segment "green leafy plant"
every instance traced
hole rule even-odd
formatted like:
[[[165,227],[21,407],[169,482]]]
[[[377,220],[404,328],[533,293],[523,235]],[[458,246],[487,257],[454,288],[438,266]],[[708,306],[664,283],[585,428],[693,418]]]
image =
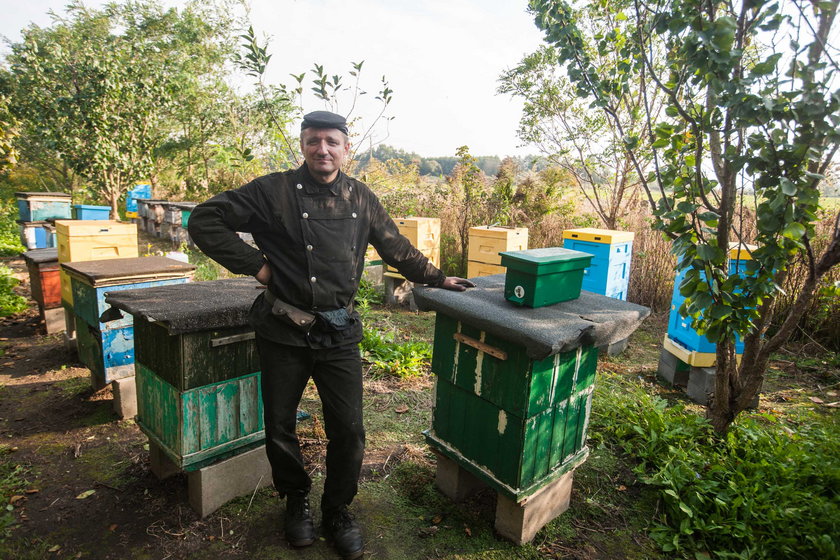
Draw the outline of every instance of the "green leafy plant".
[[[25,311],[28,305],[27,299],[14,293],[12,289],[20,283],[12,274],[12,270],[4,265],[0,265],[0,316],[4,317]]]
[[[18,216],[18,209],[14,203],[4,201],[0,203],[0,256],[16,256],[27,249],[20,242],[19,226],[15,221]]]
[[[432,350],[430,344],[423,342],[397,342],[394,333],[384,334],[372,329],[365,329],[361,346],[363,357],[374,365],[376,369],[386,375],[390,375],[403,379],[417,377],[425,373],[431,359]]]
[[[638,460],[635,471],[641,481],[659,489],[663,514],[653,522],[651,536],[666,552],[693,553],[696,557],[741,558],[837,558],[840,553],[840,504],[836,499],[840,481],[840,441],[837,423],[812,417],[808,422],[789,422],[772,415],[757,413],[740,416],[723,438],[719,438],[709,421],[679,405],[671,406],[664,400],[649,393],[640,383],[607,374],[601,376],[596,394],[590,433]]]

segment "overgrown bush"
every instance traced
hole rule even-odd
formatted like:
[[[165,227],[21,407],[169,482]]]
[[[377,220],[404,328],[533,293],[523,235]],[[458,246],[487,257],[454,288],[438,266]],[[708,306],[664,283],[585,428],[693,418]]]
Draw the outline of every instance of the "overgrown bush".
[[[597,386],[590,434],[620,448],[629,456],[638,460],[635,471],[641,481],[660,490],[662,515],[653,522],[651,537],[667,552],[693,553],[696,558],[837,558],[840,553],[840,502],[836,499],[840,488],[840,436],[837,424],[830,419],[811,418],[808,422],[791,422],[769,414],[742,414],[724,437],[717,436],[705,418],[650,394],[638,383],[605,373]]]
[[[15,202],[3,201],[0,204],[0,256],[12,256],[20,254],[26,250],[20,241],[20,232],[18,224],[14,221],[18,218],[18,210]]]
[[[25,311],[28,305],[27,299],[14,293],[13,288],[19,284],[19,280],[12,275],[13,273],[11,269],[4,265],[0,265],[0,317],[4,317]]]

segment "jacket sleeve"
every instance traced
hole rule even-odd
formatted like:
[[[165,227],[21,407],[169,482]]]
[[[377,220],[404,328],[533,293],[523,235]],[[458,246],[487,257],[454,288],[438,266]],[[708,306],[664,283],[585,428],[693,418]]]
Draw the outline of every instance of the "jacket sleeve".
[[[235,274],[256,275],[266,262],[261,251],[248,244],[238,236],[236,232],[251,232],[265,228],[270,217],[267,209],[268,205],[257,179],[238,189],[224,192],[196,206],[191,213],[188,225],[189,234],[197,246],[208,256]]]
[[[437,286],[441,285],[446,277],[443,272],[432,264],[427,257],[411,244],[409,240],[399,232],[398,228],[376,197],[371,192],[371,223],[370,242],[387,264],[394,267],[409,281]]]

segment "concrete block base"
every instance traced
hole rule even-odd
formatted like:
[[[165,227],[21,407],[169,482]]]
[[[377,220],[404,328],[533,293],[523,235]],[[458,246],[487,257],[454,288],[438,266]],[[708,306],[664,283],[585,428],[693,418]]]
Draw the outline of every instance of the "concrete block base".
[[[62,309],[64,316],[65,327],[64,332],[64,343],[67,348],[73,351],[77,351],[76,338],[75,315],[72,308],[65,306]]]
[[[495,528],[499,534],[520,545],[531,541],[539,530],[555,518],[567,510],[569,506],[574,472],[571,470],[536,493],[517,503],[512,499],[502,495],[497,496]]]
[[[629,337],[619,341],[605,346],[599,347],[599,353],[608,355],[613,356],[617,355],[623,352],[628,347],[629,343]]]
[[[149,442],[150,464],[150,469],[157,478],[162,480],[170,477],[180,472],[180,468],[173,462],[169,458],[158,445],[151,441]]]
[[[497,492],[497,502],[495,516],[495,529],[502,536],[520,545],[531,541],[541,528],[568,509],[570,500],[574,471],[572,470],[530,496],[524,498],[519,502]],[[476,491],[486,487],[484,483],[449,458],[435,451],[437,458],[437,465],[435,483],[440,491],[455,502],[461,501]]]
[[[434,450],[437,457],[437,464],[435,482],[438,489],[445,495],[456,502],[460,502],[470,495],[485,487],[486,485],[469,472],[465,470],[447,457]]]
[[[715,377],[716,371],[715,367],[692,367],[690,371],[689,376],[686,393],[691,400],[702,405],[707,406],[710,399],[710,395],[714,395]]]
[[[386,273],[383,277],[383,282],[385,289],[385,303],[393,305],[407,305],[413,311],[417,311],[418,309],[415,303],[412,291],[414,284],[400,277],[396,278]]]
[[[689,382],[689,376],[690,366],[679,359],[665,348],[662,348],[657,372],[659,378],[672,386],[677,386],[685,388]]]
[[[66,329],[64,310],[62,307],[41,310],[41,317],[45,325],[47,335],[62,332]]]
[[[701,368],[693,366],[690,370],[688,385],[686,392],[687,396],[693,401],[704,406],[708,406],[713,395],[714,395],[716,368],[712,367]],[[759,395],[757,395],[750,404],[748,408],[757,408],[759,404]]]
[[[137,395],[136,391],[135,376],[114,380],[111,384],[112,386],[114,410],[119,417],[125,419],[125,418],[132,419],[137,415]]]
[[[262,446],[218,462],[198,470],[188,473],[188,494],[191,507],[203,518],[207,516],[232,499],[244,495],[251,495],[255,490],[272,484],[271,470],[264,447]]]

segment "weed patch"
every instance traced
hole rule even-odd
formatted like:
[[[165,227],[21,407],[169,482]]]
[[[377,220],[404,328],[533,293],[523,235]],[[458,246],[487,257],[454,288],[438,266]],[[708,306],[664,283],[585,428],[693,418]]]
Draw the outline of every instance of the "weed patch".
[[[831,419],[814,415],[805,423],[790,424],[787,420],[768,413],[741,414],[725,436],[717,436],[705,418],[650,394],[640,383],[604,373],[596,390],[592,432],[639,461],[634,470],[640,481],[657,489],[663,514],[654,523],[651,536],[665,551],[735,558],[777,557],[796,558],[836,558],[840,552],[840,505],[837,500],[837,491],[840,486],[840,443],[837,423]]]

